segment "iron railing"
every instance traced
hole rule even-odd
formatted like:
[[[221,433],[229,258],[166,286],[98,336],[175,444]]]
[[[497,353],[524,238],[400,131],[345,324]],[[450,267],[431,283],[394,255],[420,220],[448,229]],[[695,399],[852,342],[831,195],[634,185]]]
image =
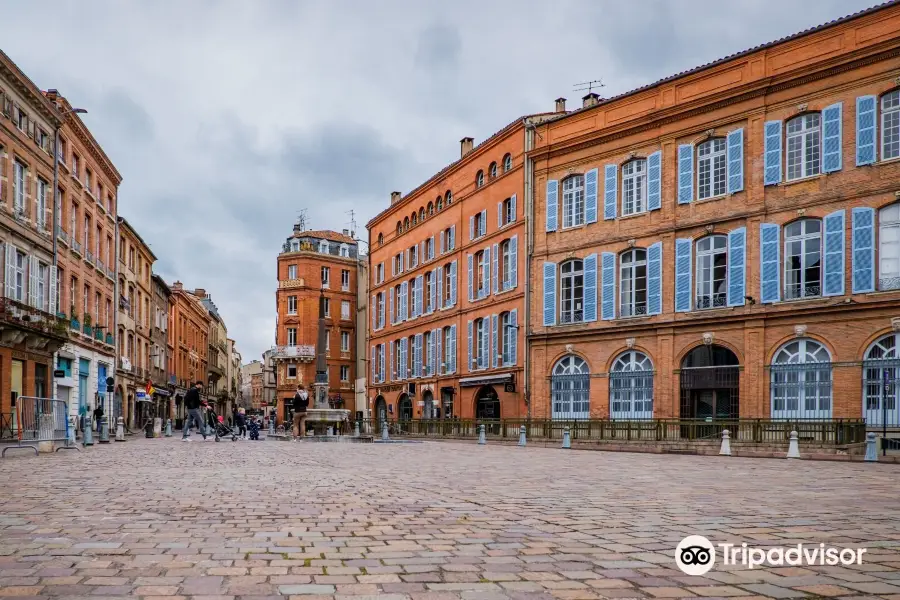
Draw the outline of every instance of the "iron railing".
[[[878,289],[881,291],[885,291],[896,290],[900,289],[900,277],[892,277],[888,278],[879,278],[879,285]]]
[[[805,298],[813,298],[821,296],[821,286],[818,284],[805,285],[801,284],[786,284],[785,289],[785,299],[790,300]]]
[[[555,418],[572,419],[589,417],[589,406],[590,378],[589,374],[575,374],[573,375],[555,375],[551,377],[552,403],[552,413]]]
[[[867,424],[871,426],[879,426],[896,427],[900,426],[900,387],[896,384],[900,374],[900,359],[877,359],[863,361],[863,411]]]
[[[726,306],[727,300],[726,294],[722,293],[718,293],[710,295],[701,295],[696,297],[696,305],[697,309],[721,308]]]
[[[770,366],[771,406],[773,418],[800,419],[826,419],[832,416],[832,366],[830,362],[815,363],[779,364]]]

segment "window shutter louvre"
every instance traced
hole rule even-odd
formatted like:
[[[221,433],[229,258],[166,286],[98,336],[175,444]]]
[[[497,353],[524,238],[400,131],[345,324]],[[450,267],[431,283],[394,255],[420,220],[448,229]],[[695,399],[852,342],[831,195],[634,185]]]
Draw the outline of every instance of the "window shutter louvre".
[[[38,304],[38,300],[39,262],[37,256],[31,255],[33,256],[29,256],[28,267],[28,287],[28,302],[32,307],[41,308]]]
[[[487,211],[484,208],[481,213],[481,216],[479,232],[479,236],[482,236],[486,234]]]
[[[512,222],[516,221],[517,217],[516,218],[517,210],[517,195],[513,194],[511,197],[511,213],[510,218]]]
[[[746,228],[742,227],[731,231],[728,235],[727,270],[728,281],[727,286],[727,306],[740,306],[745,304],[746,288]]]
[[[373,383],[377,383],[376,375],[377,375],[376,349],[376,347],[374,344],[371,349],[371,378]]]
[[[558,180],[548,180],[546,184],[546,224],[545,231],[549,232],[556,231],[558,226]]]
[[[648,174],[648,210],[661,210],[661,151],[656,151],[648,156],[647,162]]]
[[[598,219],[598,182],[599,172],[597,167],[588,171],[585,175],[585,219],[586,223],[595,223]]]
[[[475,236],[475,222],[474,215],[471,215],[469,221],[469,241],[473,240]]]
[[[400,312],[399,319],[401,322],[408,320],[408,282],[404,282],[401,284],[400,301]]]
[[[455,249],[455,224],[450,226],[450,233],[449,248],[446,250],[451,250]]]
[[[662,278],[661,274],[662,268],[662,242],[653,243],[647,250],[648,264],[648,278],[647,282],[648,290],[648,315],[660,315],[662,311]]]
[[[416,309],[416,316],[422,316],[424,312],[424,275],[419,275],[416,279],[416,300],[417,304]]]
[[[517,363],[517,352],[518,330],[514,327],[509,330],[509,336],[510,358],[509,362],[511,366],[515,366]],[[513,326],[517,326],[517,309],[513,309],[510,314],[510,324]]]
[[[438,266],[435,271],[435,281],[433,287],[435,287],[437,291],[436,293],[437,297],[437,303],[433,303],[434,308],[444,308],[443,275],[443,266]]]
[[[451,358],[449,361],[450,373],[457,373],[458,340],[457,331],[457,325],[455,324],[450,327],[451,342],[450,346],[451,354]]]
[[[49,269],[49,279],[50,277],[49,286],[49,314],[56,315],[58,311],[56,295],[57,295],[57,289],[58,283],[56,270],[52,265]]]
[[[727,170],[727,193],[733,194],[744,190],[744,155],[743,151],[744,141],[744,130],[741,128],[728,133],[727,138],[726,154]]]
[[[438,285],[439,277],[438,272],[439,268],[435,268],[432,272],[429,299],[429,314],[435,311],[437,307],[438,291]]]
[[[782,178],[782,121],[767,121],[764,126],[764,185],[774,185],[780,183]]]
[[[824,216],[824,277],[823,296],[839,296],[844,294],[845,288],[844,278],[845,268],[845,210],[839,210]]]
[[[498,327],[498,314],[491,314],[491,334],[488,346],[489,346],[488,354],[489,360],[484,361],[490,364],[491,368],[497,368],[498,364],[497,360],[497,356],[501,346],[497,341]]]
[[[497,214],[498,214],[497,225],[498,229],[504,227],[503,218],[503,201],[500,201],[497,206],[498,207]]]
[[[473,345],[473,323],[471,320],[467,320],[468,341],[467,358],[466,365],[466,369],[469,373],[472,371]]]
[[[400,364],[398,370],[400,375],[400,379],[407,379],[407,366],[408,362],[407,358],[408,350],[408,339],[403,337],[400,341]]]
[[[473,279],[473,254],[467,254],[468,276],[468,298],[469,302],[472,302],[474,298]]]
[[[423,358],[422,354],[423,348],[423,333],[419,333],[415,335],[416,350],[415,361],[416,373],[415,377],[422,377]]]
[[[760,227],[761,249],[760,283],[761,287],[760,296],[761,303],[771,303],[780,301],[780,226],[776,224],[761,223]]]
[[[678,145],[678,183],[677,204],[688,204],[692,202],[694,193],[693,188],[693,174],[694,152],[693,145],[689,144]]]
[[[383,301],[380,303],[379,314],[379,329],[383,329],[385,325],[385,304]],[[381,292],[383,298],[384,292]]]
[[[583,264],[584,281],[583,290],[584,297],[583,308],[583,322],[595,322],[597,319],[597,254],[592,254],[585,257]]]
[[[443,328],[436,328],[433,335],[435,342],[435,368],[434,375],[442,375],[447,371],[443,368],[444,360],[442,356],[443,348]]]
[[[517,287],[517,235],[513,235],[510,241],[510,264],[509,273],[510,281],[506,284],[505,289],[513,289]]]
[[[874,230],[875,212],[873,208],[865,207],[852,208],[852,293],[863,293],[875,291],[875,250],[874,243],[875,239]]]
[[[616,257],[615,253],[609,252],[603,252],[601,256],[601,267],[602,271],[601,282],[602,287],[601,300],[601,316],[602,320],[611,320],[615,319],[615,301]]]
[[[396,317],[396,313],[394,309],[394,294],[392,289],[391,291],[389,300],[391,321],[392,325],[397,323]]]
[[[872,95],[857,97],[856,102],[856,166],[872,164],[877,160],[876,129],[876,97]]]
[[[443,254],[444,252],[444,232],[442,231],[438,237],[439,237],[439,254]]]
[[[14,245],[8,242],[7,242],[5,247],[6,261],[5,277],[6,297],[16,299],[15,274],[16,276],[16,249]],[[72,304],[75,304],[74,299],[72,299]]]
[[[689,238],[681,238],[675,240],[675,312],[687,312],[691,311],[692,303],[692,252],[693,240]]]
[[[390,340],[388,343],[389,365],[388,368],[388,380],[395,381],[397,373],[396,372],[394,362],[394,341]]]
[[[842,169],[842,101],[822,109],[822,134],[823,138],[822,151],[822,169],[824,173],[836,172]]]
[[[551,326],[556,324],[556,284],[557,264],[552,262],[544,262],[543,267],[543,283],[544,287],[543,302],[543,326]]]
[[[450,306],[455,306],[457,302],[458,298],[457,293],[457,261],[455,260],[450,264],[451,270],[451,278],[450,285],[451,283],[450,298]]]
[[[378,330],[377,309],[377,295],[372,295],[371,306],[370,310],[372,314],[372,326],[373,330]]]
[[[617,182],[618,166],[614,164],[608,164],[603,168],[605,169],[604,188],[604,220],[615,220],[617,211]]]
[[[493,293],[496,294],[499,290],[499,274],[498,270],[499,266],[499,244],[493,244],[492,253],[492,277]]]

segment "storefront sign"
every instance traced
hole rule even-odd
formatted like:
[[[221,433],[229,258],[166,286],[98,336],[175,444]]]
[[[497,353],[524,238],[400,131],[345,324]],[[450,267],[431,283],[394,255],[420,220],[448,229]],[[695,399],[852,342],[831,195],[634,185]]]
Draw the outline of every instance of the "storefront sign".
[[[376,393],[389,392],[398,392],[404,390],[404,386],[402,384],[398,385],[393,385],[378,387],[376,387]]]

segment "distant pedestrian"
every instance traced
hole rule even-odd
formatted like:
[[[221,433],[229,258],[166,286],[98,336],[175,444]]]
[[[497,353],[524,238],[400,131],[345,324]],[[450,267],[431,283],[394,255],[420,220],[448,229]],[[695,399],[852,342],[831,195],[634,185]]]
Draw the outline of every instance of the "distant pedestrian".
[[[241,439],[246,439],[247,435],[247,424],[246,420],[245,411],[242,407],[237,412],[236,421],[236,425],[239,431],[238,432]]]
[[[104,409],[103,411],[102,405],[98,405],[93,412],[93,416],[97,427],[97,431],[100,432],[101,426],[101,421],[104,414]]]
[[[200,408],[202,404],[200,396],[200,391],[204,385],[201,381],[197,381],[193,387],[186,392],[184,399],[184,404],[188,412],[183,428],[183,434],[182,441],[190,441],[189,434],[191,423],[196,424],[205,441],[206,439],[206,426]]]
[[[256,416],[251,416],[249,423],[249,436],[250,440],[259,440],[259,423]]]
[[[307,409],[309,405],[309,397],[307,392],[302,384],[297,386],[297,391],[293,399],[293,428],[294,438],[305,435],[305,426],[307,415]]]

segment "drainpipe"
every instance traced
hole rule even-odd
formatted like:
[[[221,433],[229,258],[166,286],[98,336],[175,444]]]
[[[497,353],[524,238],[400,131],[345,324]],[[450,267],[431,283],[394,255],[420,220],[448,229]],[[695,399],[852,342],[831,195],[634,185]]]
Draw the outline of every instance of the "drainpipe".
[[[531,294],[527,292],[531,289],[531,268],[533,249],[533,163],[528,154],[532,147],[534,134],[532,125],[525,118],[524,123],[524,140],[525,158],[523,166],[524,172],[524,189],[526,233],[525,237],[526,243],[525,296],[524,324],[525,334],[525,351],[523,393],[526,406],[526,417],[530,420],[532,415],[530,390],[531,360],[529,335],[530,329],[531,303]]]

